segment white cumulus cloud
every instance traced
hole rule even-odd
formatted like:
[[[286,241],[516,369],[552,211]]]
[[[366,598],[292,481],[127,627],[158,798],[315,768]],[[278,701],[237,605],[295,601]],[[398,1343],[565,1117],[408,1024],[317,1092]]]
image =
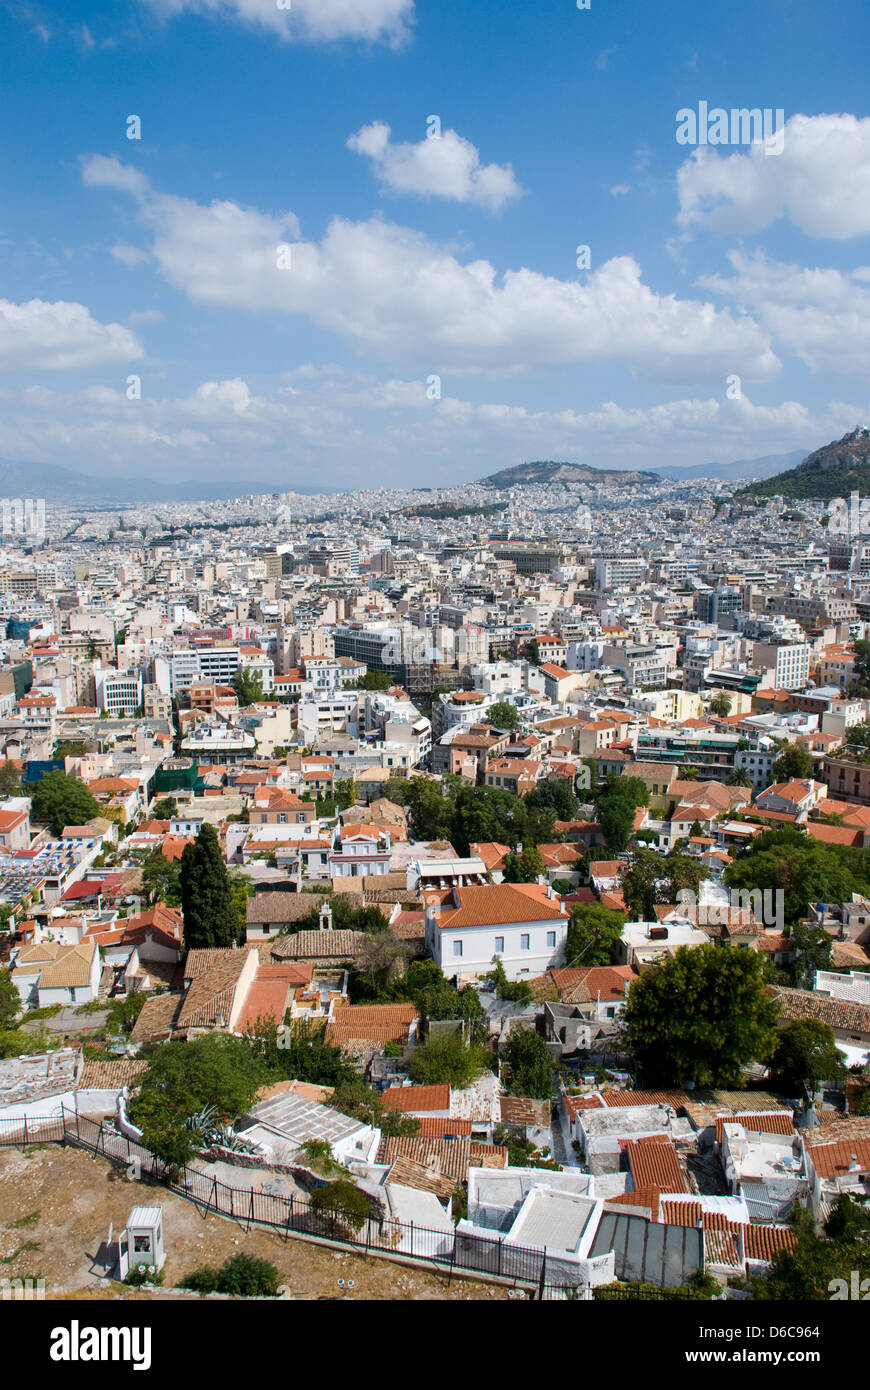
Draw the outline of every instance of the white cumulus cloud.
[[[495,212],[523,193],[510,165],[481,164],[479,151],[472,143],[451,129],[416,143],[392,143],[390,125],[376,121],[350,137],[347,142],[349,148],[371,159],[378,180],[392,192],[427,197],[439,197],[465,203],[478,204]]]
[[[780,154],[766,154],[762,144],[754,144],[743,151],[723,154],[718,147],[698,147],[678,171],[679,225],[687,231],[698,229],[725,234],[754,232],[784,218],[813,238],[840,240],[870,234],[870,118],[860,119],[850,114],[808,116],[798,114],[785,121]]]
[[[119,323],[100,323],[83,304],[64,301],[50,302],[34,299],[20,304],[5,300],[0,300],[0,370],[70,370],[125,363],[143,357],[143,350],[137,336]]]
[[[361,222],[332,219],[319,242],[303,240],[294,214],[263,213],[223,201],[204,206],[180,197],[142,192],[123,167],[104,160],[84,163],[84,180],[133,192],[140,199],[142,222],[152,231],[152,253],[161,275],[196,301],[251,311],[302,315],[367,353],[439,370],[505,372],[557,365],[615,363],[644,375],[700,378],[737,371],[747,380],[770,378],[780,366],[766,335],[749,316],[716,309],[712,303],[657,293],[643,282],[640,265],[630,256],[614,257],[582,280],[562,280],[524,267],[500,273],[484,258],[465,262],[418,231],[376,218]]]
[[[870,372],[870,268],[862,267],[849,272],[826,267],[805,267],[773,260],[761,252],[751,255],[734,249],[727,254],[735,275],[705,277],[698,282],[705,288],[732,297],[741,308],[751,312],[778,343],[788,348],[814,372],[835,371],[844,375]]]
[[[168,18],[188,12],[237,21],[265,30],[288,42],[321,43],[347,39],[368,42],[384,42],[397,47],[409,39],[414,18],[414,0],[288,0],[280,5],[278,0],[143,0],[159,16]]]

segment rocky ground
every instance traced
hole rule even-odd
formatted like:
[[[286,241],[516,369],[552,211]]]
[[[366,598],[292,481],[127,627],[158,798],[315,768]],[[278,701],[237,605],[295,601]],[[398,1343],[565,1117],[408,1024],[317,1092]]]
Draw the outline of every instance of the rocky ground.
[[[124,1293],[124,1297],[196,1297],[172,1293],[170,1289],[200,1264],[219,1265],[242,1250],[275,1264],[288,1297],[303,1299],[347,1298],[365,1300],[482,1300],[507,1298],[508,1289],[455,1278],[448,1288],[447,1278],[384,1260],[342,1253],[298,1239],[285,1239],[265,1230],[245,1231],[243,1224],[202,1212],[191,1203],[162,1188],[129,1181],[122,1170],[74,1148],[38,1144],[27,1150],[0,1149],[0,1278],[43,1278],[47,1298],[118,1297],[122,1290],[100,1283],[105,1270],[101,1263],[111,1223],[115,1237],[121,1232],[134,1205],[162,1205],[167,1256],[164,1271],[165,1291],[159,1294]]]

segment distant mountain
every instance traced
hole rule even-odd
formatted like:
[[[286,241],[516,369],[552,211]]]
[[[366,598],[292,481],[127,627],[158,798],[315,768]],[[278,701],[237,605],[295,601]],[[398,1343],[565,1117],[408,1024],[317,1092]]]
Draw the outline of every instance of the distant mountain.
[[[748,478],[764,479],[792,468],[806,457],[805,450],[797,450],[787,453],[771,455],[747,460],[739,460],[726,464],[717,463],[684,467],[669,465],[658,470],[660,476],[673,480],[710,478],[723,481]]]
[[[798,499],[814,498],[829,499],[839,496],[847,497],[852,490],[870,494],[870,428],[861,425],[852,432],[810,454],[796,467],[788,471],[751,484],[736,496],[761,497],[781,496]]]
[[[0,493],[3,497],[44,498],[47,504],[74,504],[88,502],[94,507],[166,502],[189,502],[231,499],[238,496],[265,494],[288,491],[288,482],[276,478],[263,482],[243,478],[235,482],[190,480],[170,483],[144,478],[105,477],[89,475],[54,465],[34,463],[17,463],[0,459]],[[292,490],[305,495],[329,494],[330,489],[293,485]]]
[[[660,479],[656,473],[622,470],[607,470],[568,462],[538,461],[525,463],[501,470],[480,480],[482,485],[503,490],[522,485],[541,485],[551,483],[583,483],[593,487],[602,483],[627,485],[645,482],[654,483]]]

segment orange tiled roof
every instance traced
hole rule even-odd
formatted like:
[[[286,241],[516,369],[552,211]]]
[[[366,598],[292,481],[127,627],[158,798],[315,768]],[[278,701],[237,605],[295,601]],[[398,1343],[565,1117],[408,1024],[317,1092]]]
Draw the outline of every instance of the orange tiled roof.
[[[501,885],[472,886],[424,893],[424,901],[430,906],[440,908],[438,923],[441,930],[453,930],[458,928],[496,925],[504,923],[566,920],[568,915],[558,900],[548,899],[546,887],[531,884],[519,885]]]
[[[446,1084],[392,1087],[383,1092],[381,1099],[384,1110],[389,1113],[398,1112],[408,1114],[420,1111],[433,1111],[448,1110],[450,1105],[450,1086]]]

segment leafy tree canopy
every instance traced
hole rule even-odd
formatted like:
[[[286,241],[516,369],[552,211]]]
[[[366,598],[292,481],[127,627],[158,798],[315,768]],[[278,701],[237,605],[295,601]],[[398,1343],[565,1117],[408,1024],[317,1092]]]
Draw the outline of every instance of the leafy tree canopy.
[[[789,1022],[778,1034],[771,1065],[773,1071],[790,1089],[804,1082],[812,1093],[820,1081],[839,1081],[846,1075],[843,1054],[836,1048],[834,1030],[819,1019],[802,1019]]]
[[[726,869],[723,878],[727,887],[742,890],[781,890],[784,895],[784,918],[788,924],[805,917],[810,902],[849,902],[853,892],[870,893],[870,852],[845,846],[822,844],[795,827],[787,826],[757,835]]]
[[[811,1214],[801,1207],[795,1210],[793,1225],[797,1243],[795,1251],[776,1251],[768,1275],[752,1280],[755,1298],[764,1301],[831,1301],[838,1291],[834,1281],[840,1281],[839,1298],[850,1299],[854,1270],[859,1282],[870,1277],[870,1210],[854,1202],[849,1196],[841,1196],[829,1217],[823,1235],[817,1234]]]
[[[55,836],[60,836],[65,826],[82,825],[99,815],[101,809],[99,804],[81,779],[67,775],[59,770],[53,770],[44,774],[42,778],[29,788],[31,796],[31,817],[35,822],[48,825]]]
[[[605,966],[613,962],[616,947],[626,920],[624,913],[605,908],[599,903],[572,905],[566,940],[566,964],[570,967],[582,968]]]
[[[499,701],[490,706],[487,713],[487,717],[495,728],[514,732],[518,729],[520,722],[519,714],[515,706],[507,702]]]
[[[721,1086],[737,1089],[744,1085],[743,1068],[754,1062],[768,1062],[776,1044],[775,1022],[779,1010],[776,1001],[766,995],[763,964],[756,953],[736,947],[709,945],[694,948],[682,947],[664,963],[646,970],[633,985],[628,997],[625,1019],[625,1043],[637,1060],[647,1085],[681,1085],[690,1080],[701,1086]]]
[[[262,683],[262,677],[260,671],[252,671],[248,668],[242,667],[233,678],[233,685],[241,707],[245,707],[262,701],[264,693]]]
[[[772,772],[775,783],[784,783],[794,780],[805,780],[813,777],[814,767],[813,758],[806,748],[800,745],[792,744],[785,748],[773,765]]]
[[[471,1085],[476,1078],[489,1069],[492,1059],[488,1049],[477,1043],[466,1044],[460,1030],[450,1034],[430,1037],[426,1043],[416,1048],[411,1058],[410,1071],[413,1080],[421,1084],[436,1084],[447,1083],[454,1089],[463,1089]]]
[[[631,915],[639,920],[652,921],[656,904],[676,903],[680,890],[690,889],[697,895],[701,883],[707,876],[707,872],[696,858],[677,852],[664,857],[650,850],[635,848],[630,868],[622,879],[623,896]]]
[[[508,1040],[501,1053],[501,1075],[503,1084],[510,1094],[539,1099],[550,1099],[554,1093],[553,1066],[549,1051],[543,1037],[533,1029],[516,1026],[510,1030]]]
[[[13,983],[8,969],[1,969],[0,974],[0,1030],[7,1030],[12,1028],[16,1019],[22,1008],[21,1001],[17,987]]]
[[[636,809],[648,803],[648,792],[643,779],[610,775],[596,793],[595,804],[596,821],[600,824],[607,848],[614,853],[623,853],[631,836]]]
[[[571,821],[576,817],[580,804],[569,779],[562,777],[551,777],[539,783],[536,787],[525,799],[525,805],[528,810],[554,811],[558,820]]]
[[[142,881],[150,903],[162,902],[172,907],[181,907],[181,865],[179,860],[168,860],[158,849],[149,855],[142,868]]]

